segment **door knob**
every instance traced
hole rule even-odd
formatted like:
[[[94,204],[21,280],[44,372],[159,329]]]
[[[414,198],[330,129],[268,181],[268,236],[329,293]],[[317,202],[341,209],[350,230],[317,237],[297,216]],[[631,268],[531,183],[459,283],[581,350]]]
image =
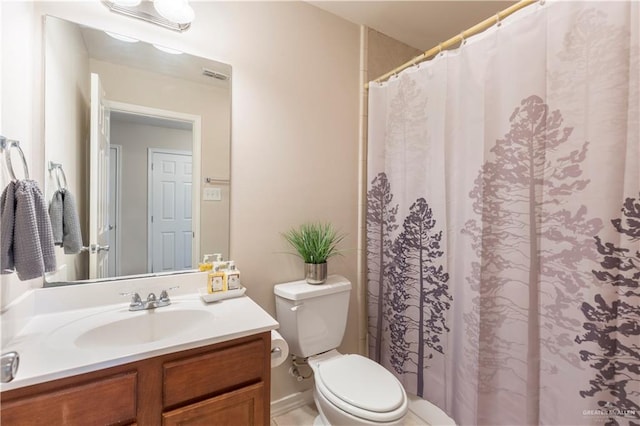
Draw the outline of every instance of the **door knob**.
[[[96,244],[91,244],[90,248],[90,252],[93,254],[98,253],[102,251],[104,251],[108,252],[110,248],[110,246],[108,245],[101,246]]]

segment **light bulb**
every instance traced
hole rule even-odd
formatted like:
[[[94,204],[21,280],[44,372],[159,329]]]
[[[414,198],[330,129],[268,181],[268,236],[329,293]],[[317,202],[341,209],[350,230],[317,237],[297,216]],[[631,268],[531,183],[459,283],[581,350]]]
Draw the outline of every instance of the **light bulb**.
[[[184,53],[181,51],[163,46],[155,44],[152,45],[159,50],[160,50],[167,53],[176,55]]]
[[[194,20],[195,14],[193,10],[186,0],[154,0],[154,7],[160,15],[170,21],[180,24],[186,24],[191,22]]]
[[[105,31],[106,34],[115,39],[125,42],[131,43],[135,43],[139,42],[139,40],[134,38],[115,33],[109,31]]]

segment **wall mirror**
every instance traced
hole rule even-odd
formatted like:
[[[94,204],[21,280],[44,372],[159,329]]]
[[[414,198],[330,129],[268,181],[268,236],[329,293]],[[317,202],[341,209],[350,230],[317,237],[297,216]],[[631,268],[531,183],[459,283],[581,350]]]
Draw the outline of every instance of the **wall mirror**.
[[[62,247],[56,248],[58,270],[45,277],[45,286],[110,280],[140,275],[178,273],[194,270],[204,254],[221,253],[228,259],[229,243],[231,85],[231,65],[190,55],[134,39],[125,35],[110,33],[46,15],[44,48],[45,58],[45,162],[47,166],[45,189],[47,200],[62,200],[65,229],[72,229],[73,211],[77,211],[82,244],[79,254],[65,247],[75,234],[65,234]]]

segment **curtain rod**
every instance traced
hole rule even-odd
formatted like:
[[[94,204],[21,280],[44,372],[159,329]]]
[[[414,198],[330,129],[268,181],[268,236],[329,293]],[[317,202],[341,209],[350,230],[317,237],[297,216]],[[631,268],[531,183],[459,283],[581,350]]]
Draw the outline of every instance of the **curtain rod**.
[[[521,9],[534,3],[540,0],[522,0],[490,17],[442,43],[428,50],[396,68],[377,78],[374,82],[381,82],[398,73],[418,63],[429,59],[442,51],[450,48],[460,43],[464,40],[487,29],[493,25],[498,23],[510,15]],[[369,83],[365,83],[365,89],[369,89]]]

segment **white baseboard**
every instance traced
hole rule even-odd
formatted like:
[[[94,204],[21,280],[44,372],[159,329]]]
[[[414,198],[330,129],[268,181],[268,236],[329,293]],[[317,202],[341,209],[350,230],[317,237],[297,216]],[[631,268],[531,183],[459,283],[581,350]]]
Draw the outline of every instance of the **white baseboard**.
[[[309,404],[313,402],[313,388],[305,391],[292,394],[271,402],[270,407],[271,413],[271,417],[275,417],[283,414],[295,409]]]

